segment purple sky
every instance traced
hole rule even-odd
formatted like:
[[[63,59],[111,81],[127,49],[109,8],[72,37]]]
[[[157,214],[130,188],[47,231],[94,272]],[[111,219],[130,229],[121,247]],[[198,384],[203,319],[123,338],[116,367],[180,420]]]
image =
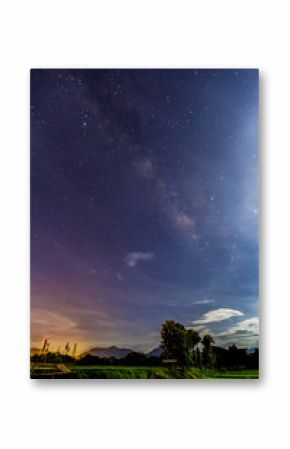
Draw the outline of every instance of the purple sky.
[[[218,345],[226,345],[234,341],[241,346],[258,346],[258,70],[47,70],[31,71],[31,265],[32,345],[40,346],[43,336],[49,336],[53,347],[76,341],[81,350],[91,346],[117,345],[146,350],[158,345],[161,323],[167,319],[173,319],[204,332],[212,332]]]

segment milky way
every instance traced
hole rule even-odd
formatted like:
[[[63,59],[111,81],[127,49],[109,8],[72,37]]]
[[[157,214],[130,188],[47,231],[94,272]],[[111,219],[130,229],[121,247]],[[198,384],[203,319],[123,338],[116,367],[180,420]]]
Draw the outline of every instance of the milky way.
[[[148,350],[159,344],[159,329],[165,319],[175,319],[202,332],[211,331],[221,346],[233,341],[242,346],[257,346],[258,340],[258,70],[49,70],[31,71],[31,209],[32,345],[38,345],[44,335],[51,336],[52,346],[75,340],[83,348],[93,345],[116,345]]]

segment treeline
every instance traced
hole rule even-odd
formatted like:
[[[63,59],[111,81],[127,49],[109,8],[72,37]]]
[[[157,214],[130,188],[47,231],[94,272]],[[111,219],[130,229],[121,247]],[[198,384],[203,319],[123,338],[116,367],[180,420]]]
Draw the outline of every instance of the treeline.
[[[194,367],[202,369],[204,368],[221,370],[224,369],[259,369],[259,349],[250,350],[238,348],[234,343],[227,349],[215,345],[212,335],[208,334],[201,337],[197,331],[193,329],[187,329],[180,323],[173,321],[167,321],[163,323],[161,330],[161,344],[162,354],[160,357],[147,355],[141,352],[130,352],[126,357],[118,359],[113,357],[108,358],[104,358],[88,354],[80,359],[76,359],[68,355],[49,352],[45,354],[31,356],[31,361],[37,363],[65,363],[85,366],[102,365],[106,366],[110,365],[117,366],[160,366],[165,364],[173,369]]]
[[[227,349],[215,346],[214,345],[212,349],[213,357],[213,367],[220,370],[225,368],[230,369],[259,369],[259,351],[257,347],[253,350],[249,351],[246,349],[236,348],[238,347],[234,344]]]
[[[31,362],[34,363],[63,363],[72,364],[76,362],[76,359],[69,355],[62,354],[58,352],[48,352],[44,354],[35,354],[30,357]]]
[[[212,345],[209,353],[204,352],[197,347],[192,354],[192,362],[187,365],[187,367],[193,366],[199,368],[211,368],[220,370],[225,369],[258,369],[259,365],[259,353],[258,349],[249,352],[245,349],[240,349],[233,345],[227,349]],[[35,355],[31,356],[31,362],[36,363],[64,363],[79,366],[132,366],[164,366],[164,359],[166,361],[164,355],[159,357],[155,356],[149,356],[141,352],[130,352],[125,358],[117,359],[113,357],[107,358],[103,358],[88,354],[80,359],[76,359],[70,356],[57,353],[48,353],[44,355]],[[176,367],[185,365],[181,365],[176,362]]]
[[[98,366],[102,365],[107,366],[107,365],[122,366],[158,366],[162,364],[162,357],[149,356],[141,352],[137,352],[131,351],[126,357],[118,359],[114,357],[101,357],[95,356],[88,354],[79,359],[74,358],[69,355],[64,355],[60,353],[49,352],[45,354],[35,354],[31,356],[31,362],[36,363],[62,363],[73,364],[83,366],[91,366],[95,365]]]
[[[85,366],[88,365],[103,365],[126,366],[158,366],[162,365],[163,357],[149,356],[142,352],[138,352],[132,351],[126,357],[118,359],[113,357],[107,358],[102,358],[97,356],[93,356],[89,354],[85,355],[84,357],[77,361],[77,364]]]
[[[193,329],[186,329],[183,324],[173,321],[167,321],[162,325],[161,332],[161,347],[164,352],[164,358],[176,361],[176,365],[183,368],[187,368],[193,366],[200,368],[213,368],[217,369],[230,368],[240,369],[245,368],[253,368],[258,369],[259,365],[259,352],[257,348],[251,352],[246,349],[240,349],[234,344],[227,349],[219,347],[214,345],[214,340],[211,334],[206,334],[201,338],[198,332]]]

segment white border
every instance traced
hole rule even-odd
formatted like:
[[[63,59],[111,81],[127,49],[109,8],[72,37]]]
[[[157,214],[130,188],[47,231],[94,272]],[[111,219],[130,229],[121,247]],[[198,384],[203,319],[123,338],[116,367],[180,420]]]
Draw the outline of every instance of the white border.
[[[77,448],[90,446],[128,448],[158,447],[175,448],[189,445],[219,449],[271,446],[285,447],[287,440],[289,386],[288,382],[289,266],[289,122],[289,23],[288,2],[218,1],[134,1],[52,0],[48,2],[11,0],[0,6],[1,59],[0,82],[1,162],[0,166],[1,198],[1,360],[1,402],[3,414],[1,439],[6,447],[50,448],[51,446]],[[29,314],[29,127],[28,117],[29,97],[29,71],[33,67],[259,67],[262,82],[261,97],[261,172],[262,176],[261,253],[262,380],[258,382],[154,382],[125,381],[109,383],[97,381],[77,382],[32,382],[28,378]]]

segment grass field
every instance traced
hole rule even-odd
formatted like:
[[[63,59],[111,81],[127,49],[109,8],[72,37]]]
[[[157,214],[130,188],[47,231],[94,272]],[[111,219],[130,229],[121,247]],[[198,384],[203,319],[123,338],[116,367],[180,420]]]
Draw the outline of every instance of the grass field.
[[[217,373],[213,375],[213,378],[222,379],[259,379],[259,370],[255,369],[247,369],[243,370],[229,370],[222,372],[215,372]]]
[[[91,366],[65,365],[70,372],[64,372],[60,371],[56,364],[43,364],[38,363],[36,364],[31,364],[31,378],[38,379],[61,378],[86,379],[184,379],[259,379],[259,374],[258,370],[229,370],[225,371],[209,370],[201,370],[197,368],[192,368],[185,370],[175,369],[177,370],[170,370],[166,367],[160,366],[153,367],[143,366]]]

